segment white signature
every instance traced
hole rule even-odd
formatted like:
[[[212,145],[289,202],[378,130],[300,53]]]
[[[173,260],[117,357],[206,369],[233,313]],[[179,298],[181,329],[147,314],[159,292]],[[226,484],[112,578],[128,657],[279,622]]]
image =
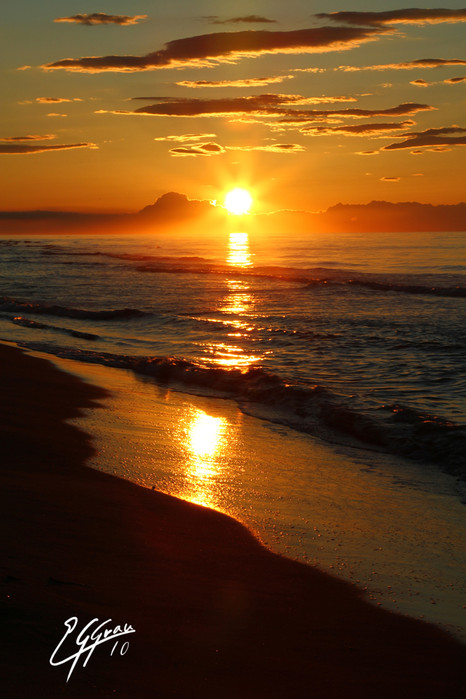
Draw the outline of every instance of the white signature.
[[[82,629],[75,638],[75,645],[73,651],[77,645],[78,650],[70,655],[59,660],[56,660],[56,656],[67,638],[75,631],[78,624],[78,617],[71,617],[64,622],[67,629],[51,656],[49,661],[52,666],[57,666],[69,663],[71,664],[66,681],[68,682],[79,660],[83,659],[83,667],[85,667],[97,646],[107,642],[128,635],[126,634],[135,633],[135,629],[129,624],[120,625],[104,628],[113,621],[109,619],[99,623],[99,618],[94,618],[86,625]],[[129,642],[125,641],[119,650],[120,656],[125,655],[129,647]],[[121,641],[116,641],[113,646],[110,655],[113,655],[118,646]]]

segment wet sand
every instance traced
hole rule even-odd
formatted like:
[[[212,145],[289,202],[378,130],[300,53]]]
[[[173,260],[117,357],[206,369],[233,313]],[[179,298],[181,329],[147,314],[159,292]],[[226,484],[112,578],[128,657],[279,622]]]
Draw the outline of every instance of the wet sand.
[[[96,453],[87,462],[88,466],[161,492],[223,512],[243,523],[272,551],[315,566],[329,574],[356,584],[367,599],[389,610],[437,624],[466,643],[466,517],[457,481],[433,465],[404,460],[377,451],[334,444],[280,425],[280,416],[269,410],[268,421],[253,416],[258,404],[242,405],[242,410],[235,401],[183,392],[187,386],[155,382],[126,370],[34,353],[52,362],[57,368],[110,391],[103,408],[89,410],[73,424],[91,434]]]
[[[465,648],[435,627],[374,608],[361,599],[355,588],[307,566],[281,557],[262,547],[244,526],[220,513],[148,490],[83,466],[93,451],[89,436],[63,420],[77,416],[80,410],[106,398],[104,392],[12,347],[1,346],[1,472],[2,512],[0,572],[5,623],[1,675],[2,694],[7,697],[219,697],[240,699],[254,697],[454,697],[463,695]],[[110,656],[111,642],[97,648],[85,668],[80,661],[66,684],[69,666],[51,667],[48,659],[65,631],[64,620],[77,616],[80,628],[94,618],[135,627],[127,654]]]

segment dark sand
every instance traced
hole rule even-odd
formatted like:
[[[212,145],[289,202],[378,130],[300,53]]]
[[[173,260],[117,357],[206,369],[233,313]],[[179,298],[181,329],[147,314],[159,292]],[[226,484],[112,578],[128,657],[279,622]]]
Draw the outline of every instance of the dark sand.
[[[221,514],[140,487],[82,466],[91,449],[89,437],[63,420],[78,415],[80,409],[104,398],[103,392],[55,369],[52,365],[7,346],[0,346],[1,395],[0,420],[2,516],[0,570],[3,614],[0,695],[7,698],[163,697],[234,699],[273,697],[349,698],[464,697],[465,648],[435,627],[371,607],[350,585],[265,550],[239,523]],[[67,666],[51,667],[48,659],[64,632],[64,620],[77,615],[81,627],[94,617],[136,627],[126,656],[110,655],[110,643],[98,647],[85,668],[81,661],[66,684]]]

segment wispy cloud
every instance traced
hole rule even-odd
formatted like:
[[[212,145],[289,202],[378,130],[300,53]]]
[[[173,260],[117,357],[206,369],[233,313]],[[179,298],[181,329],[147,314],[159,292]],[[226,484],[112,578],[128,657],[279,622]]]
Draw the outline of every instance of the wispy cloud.
[[[284,143],[275,143],[271,144],[252,146],[226,146],[227,150],[238,151],[257,151],[287,154],[302,152],[306,150],[302,145],[293,143],[294,144]]]
[[[24,143],[0,143],[0,154],[33,154],[45,152],[69,150],[83,148],[98,149],[97,145],[93,143],[79,143],[71,144],[49,145],[41,144],[43,145],[31,145]]]
[[[247,15],[225,19],[221,19],[217,17],[212,16],[208,18],[210,23],[217,25],[232,23],[276,23],[276,20],[257,15]]]
[[[279,108],[279,113],[283,113],[283,103],[289,104],[290,95],[268,94],[246,97],[211,99],[181,99],[170,102],[165,102],[138,108],[134,113],[141,114],[149,114],[159,116],[187,116],[191,117],[217,115],[229,115],[249,113],[269,113]]]
[[[217,134],[207,133],[189,133],[187,134],[175,135],[171,135],[160,137],[154,138],[154,141],[190,142],[198,140],[203,140],[209,138],[215,138]]]
[[[290,108],[302,105],[341,102],[355,102],[356,98],[347,96],[321,97],[305,97],[301,95],[283,94],[271,94],[267,93],[259,95],[229,98],[209,99],[181,98],[170,101],[163,101],[131,111],[119,110],[98,110],[97,113],[107,113],[133,115],[171,116],[184,117],[195,117],[228,116],[251,114],[269,116],[284,116],[292,114],[313,114],[313,112],[294,111]],[[420,108],[429,108],[424,105]]]
[[[77,14],[72,16],[56,18],[53,22],[62,23],[76,23],[89,26],[93,25],[112,24],[123,26],[127,26],[136,24],[142,20],[146,19],[148,15],[137,15],[133,16],[119,15],[111,15],[104,13],[91,13],[89,14]]]
[[[426,147],[430,148],[435,147],[449,147],[457,145],[466,145],[466,135],[450,135],[453,134],[466,134],[466,128],[454,126],[450,127],[433,128],[420,132],[414,132],[405,134],[407,140],[393,143],[383,147],[383,150],[417,149]]]
[[[466,77],[457,77],[455,78],[451,78],[439,81],[427,81],[421,78],[411,81],[410,80],[410,84],[420,87],[426,87],[434,85],[445,84],[453,85],[459,83],[466,81]]]
[[[455,77],[444,80],[445,83],[448,84],[455,84],[460,83],[466,81],[466,76],[462,76],[460,77]]]
[[[318,18],[346,24],[362,26],[375,26],[397,24],[414,24],[418,25],[429,24],[436,24],[445,22],[452,23],[462,22],[466,21],[466,9],[430,9],[408,8],[398,10],[375,12],[341,11],[326,13],[320,13],[316,15]]]
[[[173,148],[169,151],[171,155],[184,157],[195,156],[209,156],[221,154],[227,151],[257,151],[284,154],[291,154],[305,151],[303,145],[286,143],[276,143],[260,145],[253,145],[223,146],[213,142],[189,145]]]
[[[368,71],[399,70],[408,70],[420,68],[434,68],[446,66],[466,65],[466,60],[462,59],[449,59],[426,58],[405,62],[363,66],[357,66],[343,65],[333,69],[347,72]]]
[[[415,79],[417,80],[410,81],[410,84],[417,86],[423,87],[427,87],[433,83],[428,82],[423,79]]]
[[[48,134],[42,135],[33,134],[29,135],[9,137],[0,137],[0,143],[17,142],[21,142],[49,140],[56,138],[55,134]]]
[[[280,76],[273,76],[267,77],[232,80],[208,81],[209,80],[188,81],[190,80],[181,81],[174,83],[178,86],[190,88],[212,88],[235,87],[239,88],[256,87],[260,87],[271,84],[281,83],[286,80],[295,78],[293,75],[284,75]]]
[[[36,102],[44,104],[53,104],[69,102],[79,102],[84,101],[80,98],[73,98],[53,97],[37,97],[35,100]]]
[[[394,183],[398,183],[401,179],[405,179],[408,177],[420,177],[424,176],[424,173],[413,173],[409,175],[397,176],[384,176],[378,179],[383,182]]]
[[[428,111],[436,109],[428,104],[408,103],[403,103],[395,107],[384,109],[375,109],[371,110],[367,109],[353,108],[341,110],[296,110],[293,114],[279,120],[279,124],[303,124],[307,122],[318,121],[324,121],[333,122],[337,117],[346,118],[365,118],[391,116],[408,116],[416,113],[420,111]]]
[[[297,73],[295,72],[312,73],[322,73],[326,72],[327,68],[308,67],[306,68],[292,68],[291,71]]]
[[[217,155],[225,152],[225,149],[220,145],[213,142],[209,142],[207,143],[199,144],[191,146],[178,147],[170,150],[170,154],[176,156],[208,156]]]
[[[349,50],[366,42],[376,40],[390,30],[378,27],[321,27],[290,31],[250,31],[215,33],[175,40],[166,44],[164,48],[142,56],[120,55],[83,57],[78,59],[68,58],[41,66],[46,70],[62,69],[67,71],[88,72],[92,73],[105,71],[124,72],[144,71],[165,68],[212,66],[222,63],[234,64],[245,58],[251,58],[267,54],[302,54]]]
[[[410,126],[414,125],[415,121],[407,120],[402,122],[387,122],[363,124],[336,126],[311,126],[305,127],[300,131],[308,136],[333,135],[368,136],[391,136],[393,131],[404,130]]]

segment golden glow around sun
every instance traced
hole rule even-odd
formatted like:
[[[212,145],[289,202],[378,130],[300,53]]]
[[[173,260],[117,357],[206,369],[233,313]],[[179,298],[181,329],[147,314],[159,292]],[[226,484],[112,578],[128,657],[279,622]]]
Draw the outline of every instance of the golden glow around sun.
[[[228,212],[235,215],[243,215],[248,213],[253,203],[251,194],[247,190],[240,188],[236,188],[230,191],[225,195],[224,205]]]

